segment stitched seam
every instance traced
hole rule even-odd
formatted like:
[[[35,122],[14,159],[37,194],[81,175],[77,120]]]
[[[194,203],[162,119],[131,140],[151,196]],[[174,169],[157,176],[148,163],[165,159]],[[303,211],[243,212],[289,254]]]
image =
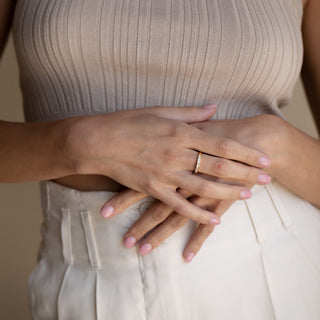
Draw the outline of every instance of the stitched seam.
[[[276,197],[269,186],[265,186],[265,188],[273,206],[279,218],[284,229],[287,231],[287,228],[290,226],[291,222],[286,222],[283,218],[280,212],[280,210],[277,204],[276,203],[273,198]]]
[[[139,264],[139,268],[142,284],[142,291],[144,303],[145,317],[146,320],[148,319],[149,310],[148,309],[146,301],[146,283],[144,271],[144,265],[142,255],[141,257],[138,251],[138,247],[137,250],[137,255]]]
[[[257,230],[256,229],[251,213],[249,209],[249,207],[246,200],[244,200],[244,201],[247,211],[252,227],[254,231],[255,237],[258,244],[261,245],[262,241],[260,241]]]
[[[59,308],[61,297],[63,293],[64,287],[66,280],[67,276],[70,271],[71,266],[69,265],[68,265],[64,273],[60,286],[58,293],[57,303],[56,308],[56,312],[58,319],[60,319]]]
[[[99,320],[100,316],[99,318],[98,311],[98,271],[95,271],[95,307],[96,319]]]
[[[276,314],[272,298],[271,292],[268,281],[265,266],[263,252],[263,247],[261,247],[261,252],[262,268],[265,282],[269,298],[272,309],[273,317],[276,320],[277,320]]]

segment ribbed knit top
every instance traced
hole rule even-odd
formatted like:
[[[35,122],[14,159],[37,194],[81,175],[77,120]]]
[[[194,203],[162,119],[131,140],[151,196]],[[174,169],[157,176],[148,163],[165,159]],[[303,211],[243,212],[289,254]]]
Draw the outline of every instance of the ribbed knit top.
[[[99,114],[116,111],[160,105],[173,106],[200,106],[214,103],[219,106],[216,118],[238,119],[265,113],[279,114],[279,107],[287,104],[291,97],[293,86],[299,74],[302,58],[302,45],[300,27],[302,15],[302,0],[106,0],[18,0],[14,22],[14,37],[20,69],[20,81],[23,94],[25,116],[27,121],[45,121],[80,115]]]

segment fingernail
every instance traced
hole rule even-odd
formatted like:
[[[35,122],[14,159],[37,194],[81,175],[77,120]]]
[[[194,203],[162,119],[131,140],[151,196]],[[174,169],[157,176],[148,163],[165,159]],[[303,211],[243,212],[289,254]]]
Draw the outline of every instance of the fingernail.
[[[249,190],[245,190],[241,191],[240,195],[240,199],[245,200],[243,199],[248,199],[252,196],[252,192]]]
[[[149,253],[152,249],[152,248],[151,244],[147,243],[143,244],[143,245],[139,247],[139,252],[141,255],[145,255]]]
[[[268,175],[264,174],[260,174],[258,177],[258,183],[264,185],[269,184],[271,181],[271,177]]]
[[[259,164],[260,166],[265,168],[270,166],[271,165],[271,161],[270,159],[265,157],[261,157],[259,160]]]
[[[191,252],[187,254],[185,258],[186,263],[187,262],[191,262],[193,259],[195,255],[195,254]]]
[[[106,218],[110,217],[113,213],[114,212],[114,208],[110,205],[108,205],[104,206],[101,210],[101,215],[105,218]]]
[[[217,106],[213,104],[211,105],[206,105],[202,108],[209,109],[216,109]]]
[[[220,219],[216,218],[212,218],[209,220],[209,224],[212,225],[216,225],[220,224],[221,220],[220,222]]]
[[[136,243],[136,239],[134,237],[130,236],[131,237],[127,237],[124,242],[125,247],[130,248],[132,248]]]

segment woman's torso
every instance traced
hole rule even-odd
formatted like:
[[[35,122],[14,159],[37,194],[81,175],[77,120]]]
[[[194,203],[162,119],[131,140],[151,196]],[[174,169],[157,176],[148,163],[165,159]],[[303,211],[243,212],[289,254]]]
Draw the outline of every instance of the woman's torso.
[[[141,1],[131,0],[18,0],[14,24],[14,36],[20,68],[21,87],[23,92],[26,121],[47,121],[82,115],[101,114],[122,110],[148,107],[156,105],[177,106],[200,106],[214,103],[218,105],[216,119],[239,119],[266,113],[280,114],[279,108],[287,104],[300,70],[302,58],[302,46],[300,28],[302,13],[302,0],[160,0]],[[69,176],[56,181],[79,190],[118,190],[121,186],[104,176]]]

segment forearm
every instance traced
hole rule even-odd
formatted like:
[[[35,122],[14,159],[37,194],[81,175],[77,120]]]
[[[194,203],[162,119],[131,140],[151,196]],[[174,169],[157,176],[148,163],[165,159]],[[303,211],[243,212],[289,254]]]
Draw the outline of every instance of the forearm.
[[[280,131],[282,136],[278,138],[281,142],[275,145],[277,152],[275,151],[274,162],[270,169],[270,174],[289,189],[298,195],[320,208],[320,142],[317,140],[305,134],[287,123],[283,121],[283,129]],[[270,145],[272,145],[272,141],[270,141]]]
[[[320,207],[320,142],[295,128],[283,119],[273,115],[260,115],[260,116],[239,120],[215,120],[201,123],[195,125],[205,131],[215,135],[232,139],[238,142],[266,153],[270,158],[272,162],[271,166],[266,171],[293,192],[317,206]]]
[[[77,173],[77,168],[76,161],[71,158],[67,150],[71,121],[70,119],[52,122],[34,123],[19,123],[0,121],[0,182],[7,182],[37,181],[56,178]]]

